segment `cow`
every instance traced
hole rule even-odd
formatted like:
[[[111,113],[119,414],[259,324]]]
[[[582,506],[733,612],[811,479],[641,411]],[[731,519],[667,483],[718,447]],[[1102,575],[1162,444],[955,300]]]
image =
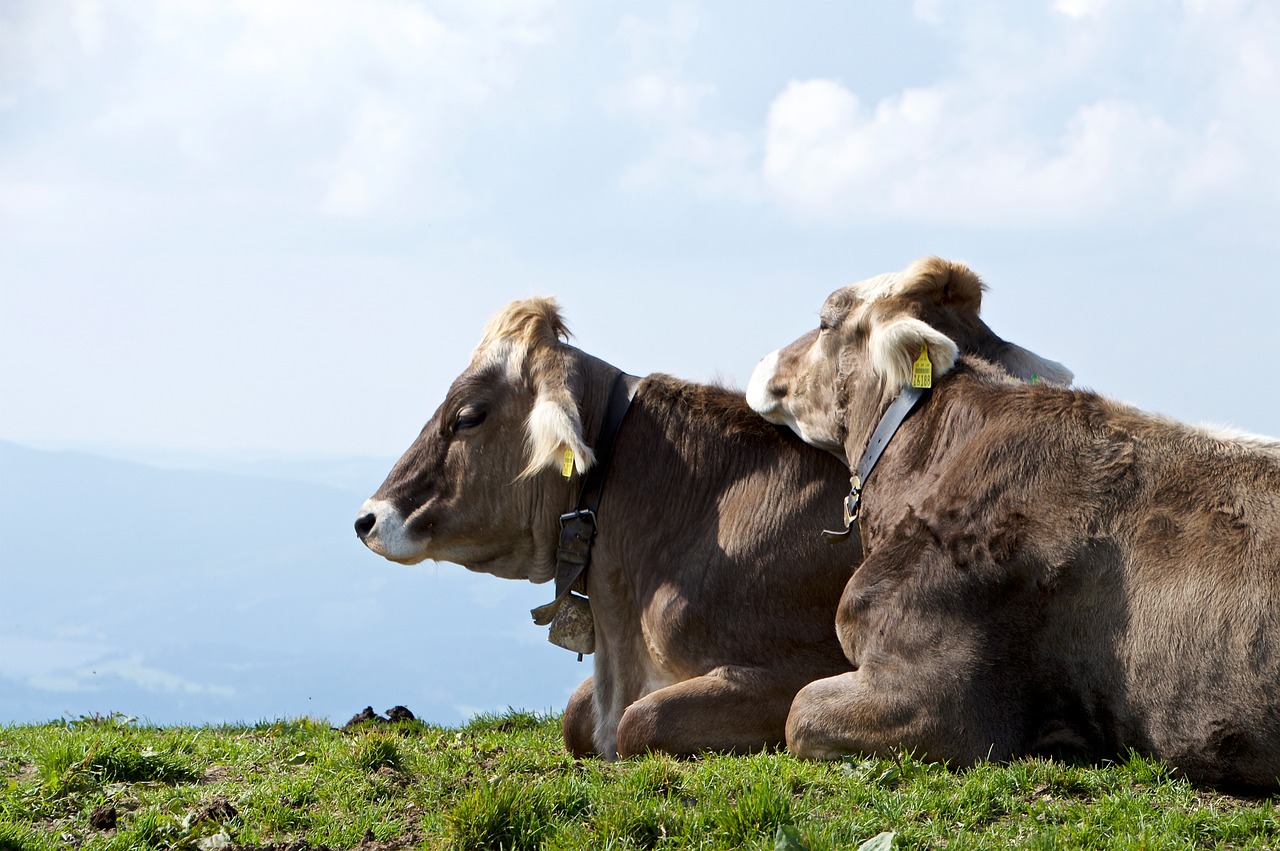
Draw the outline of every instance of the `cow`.
[[[576,756],[626,757],[652,750],[682,755],[706,751],[749,752],[782,745],[790,700],[805,683],[849,669],[834,632],[835,604],[860,555],[827,547],[812,534],[843,493],[846,476],[840,463],[756,416],[739,393],[655,373],[640,380],[615,438],[600,497],[585,583],[594,635],[593,673],[573,693],[563,716],[564,745]],[[548,582],[556,575],[562,515],[573,511],[583,478],[592,471],[610,392],[622,370],[567,344],[568,330],[554,299],[534,298],[513,303],[492,318],[465,371],[452,383],[444,401],[358,514],[356,533],[371,550],[397,563],[443,560],[508,579]]]
[[[822,759],[857,753],[888,754],[904,749],[957,767],[1040,752],[1106,760],[1133,751],[1159,759],[1194,781],[1224,787],[1275,789],[1280,772],[1280,441],[1182,424],[1089,392],[1042,381],[1019,383],[956,345],[958,318],[978,312],[984,286],[964,266],[928,257],[892,279],[837,289],[822,305],[819,329],[763,359],[751,377],[747,398],[758,412],[853,465],[862,465],[873,431],[900,398],[916,401],[849,498],[866,556],[842,594],[835,627],[853,670],[813,682],[797,694],[787,723],[786,744],[797,755]]]
[[[857,540],[833,549],[817,536],[848,486],[843,465],[755,414],[740,393],[657,374],[640,380],[611,449],[585,583],[594,635],[593,675],[574,691],[562,718],[565,745],[573,755],[611,758],[653,751],[684,755],[708,750],[745,752],[783,746],[790,700],[803,685],[850,668],[835,635],[835,606],[861,554]],[[536,298],[514,302],[492,318],[465,371],[454,381],[444,401],[356,518],[356,533],[372,551],[407,565],[430,558],[510,579],[549,582],[556,575],[562,516],[573,509],[583,475],[591,472],[611,393],[621,370],[568,344],[568,330],[554,299]],[[1010,372],[1046,367],[1030,353],[997,342],[979,322],[968,328],[963,345],[986,351],[995,345]]]

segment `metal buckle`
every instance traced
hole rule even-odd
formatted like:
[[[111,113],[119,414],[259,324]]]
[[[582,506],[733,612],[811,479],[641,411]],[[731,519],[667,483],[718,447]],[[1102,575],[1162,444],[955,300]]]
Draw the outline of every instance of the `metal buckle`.
[[[847,539],[851,534],[853,523],[857,520],[860,504],[861,482],[858,476],[854,475],[851,479],[851,487],[850,492],[843,501],[843,507],[844,527],[843,531],[822,530],[821,537],[828,543],[836,543]]]
[[[582,509],[573,511],[560,515],[560,521],[563,529],[566,522],[576,519],[589,518],[591,524],[594,528],[595,522],[595,516],[594,512],[588,509]]]

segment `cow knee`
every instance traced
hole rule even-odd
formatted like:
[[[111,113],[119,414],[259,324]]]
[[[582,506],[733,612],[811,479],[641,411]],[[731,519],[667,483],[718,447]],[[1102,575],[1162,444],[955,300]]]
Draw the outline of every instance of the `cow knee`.
[[[598,755],[594,740],[595,724],[594,694],[593,679],[589,677],[576,688],[567,705],[562,720],[562,732],[566,748],[571,755],[580,758]]]
[[[627,758],[655,751],[669,750],[664,747],[662,713],[656,702],[649,700],[641,700],[629,706],[624,713],[619,723],[617,734],[617,749],[619,758]]]
[[[806,759],[827,760],[836,759],[850,752],[836,741],[840,735],[832,727],[840,727],[839,722],[833,723],[840,714],[841,707],[833,705],[826,689],[815,683],[801,690],[793,700],[786,722],[785,731],[786,746],[789,752],[798,757]]]

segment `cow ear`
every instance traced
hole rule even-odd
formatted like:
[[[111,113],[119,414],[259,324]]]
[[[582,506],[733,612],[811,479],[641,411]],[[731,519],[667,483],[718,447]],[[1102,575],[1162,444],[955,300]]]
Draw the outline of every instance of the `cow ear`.
[[[1025,381],[1044,381],[1062,386],[1070,386],[1075,378],[1073,372],[1061,363],[1044,358],[1022,347],[1012,343],[1006,343],[1004,348],[995,358],[996,362],[1012,376]]]
[[[581,379],[573,369],[565,352],[558,347],[539,347],[530,356],[530,372],[535,392],[535,401],[526,423],[527,465],[521,477],[530,477],[549,467],[563,469],[566,448],[573,452],[572,464],[580,475],[594,463],[594,452],[586,445],[576,397],[581,394]]]
[[[894,289],[894,295],[903,295],[911,298],[978,314],[981,308],[982,297],[985,287],[979,277],[963,263],[945,260],[934,255],[916,261],[903,272],[901,280]]]
[[[903,387],[911,384],[914,363],[924,347],[932,366],[932,373],[935,378],[951,370],[958,356],[958,348],[952,340],[926,323],[911,317],[897,317],[880,323],[875,321],[871,326],[868,341],[868,357],[872,371],[883,379],[891,387]]]
[[[572,463],[579,474],[583,473],[594,463],[594,455],[590,447],[585,444],[581,422],[576,406],[567,394],[539,394],[527,420],[526,429],[526,445],[528,464],[522,473],[522,477],[532,477],[547,467],[562,469],[565,459],[565,448],[573,451]]]

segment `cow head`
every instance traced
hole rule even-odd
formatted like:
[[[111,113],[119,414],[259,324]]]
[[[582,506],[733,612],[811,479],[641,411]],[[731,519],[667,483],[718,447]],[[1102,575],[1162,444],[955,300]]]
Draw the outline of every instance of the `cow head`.
[[[592,450],[585,444],[579,410],[582,353],[565,344],[568,332],[553,299],[533,298],[511,304],[491,320],[465,371],[453,382],[443,402],[373,496],[360,507],[355,526],[358,537],[372,550],[390,560],[411,565],[427,558],[455,562],[473,570],[541,582],[554,577],[558,514],[569,509],[569,481],[560,475],[566,447],[573,452],[573,469],[581,475],[593,462]]]
[[[819,327],[787,346],[766,356],[753,371],[747,394],[750,405],[769,421],[789,426],[805,441],[847,460],[845,446],[849,431],[848,410],[852,399],[880,398],[910,383],[913,364],[925,346],[936,378],[950,370],[959,356],[972,353],[1000,366],[1013,378],[1069,384],[1073,376],[1068,369],[998,337],[979,317],[984,284],[966,266],[929,256],[913,264],[902,272],[883,275],[834,291],[821,308]]]

